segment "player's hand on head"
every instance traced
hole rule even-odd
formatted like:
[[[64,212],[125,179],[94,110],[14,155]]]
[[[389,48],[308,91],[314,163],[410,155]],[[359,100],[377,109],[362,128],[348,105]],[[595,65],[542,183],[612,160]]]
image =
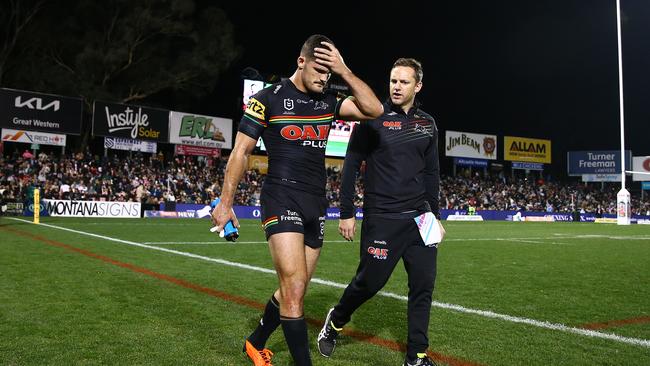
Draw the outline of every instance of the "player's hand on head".
[[[314,49],[314,54],[316,58],[316,62],[320,65],[327,67],[332,73],[339,75],[350,71],[348,67],[346,66],[342,57],[337,48],[333,44],[326,42],[321,42],[322,47],[318,47]]]

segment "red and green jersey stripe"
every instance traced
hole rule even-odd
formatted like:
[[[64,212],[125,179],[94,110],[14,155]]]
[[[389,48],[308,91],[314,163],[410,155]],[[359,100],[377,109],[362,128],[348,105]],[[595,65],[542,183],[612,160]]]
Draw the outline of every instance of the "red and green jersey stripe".
[[[273,216],[268,218],[264,221],[262,223],[263,228],[266,229],[271,226],[278,224],[278,218],[277,216]]]
[[[276,123],[277,124],[293,123],[294,124],[307,123],[330,122],[333,120],[335,114],[331,113],[327,114],[315,116],[295,116],[287,115],[273,116],[269,119],[269,123],[272,124]]]

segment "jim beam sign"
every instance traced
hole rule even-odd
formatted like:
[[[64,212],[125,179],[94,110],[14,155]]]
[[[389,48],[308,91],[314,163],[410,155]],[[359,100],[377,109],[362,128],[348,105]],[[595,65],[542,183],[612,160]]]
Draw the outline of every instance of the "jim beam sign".
[[[131,105],[120,104],[101,102],[98,101],[94,103],[93,114],[93,136],[117,137],[160,142],[168,142],[168,133],[169,111],[160,109]]]
[[[497,145],[497,136],[493,135],[479,134],[446,130],[445,156],[493,160],[497,159],[496,153]]]

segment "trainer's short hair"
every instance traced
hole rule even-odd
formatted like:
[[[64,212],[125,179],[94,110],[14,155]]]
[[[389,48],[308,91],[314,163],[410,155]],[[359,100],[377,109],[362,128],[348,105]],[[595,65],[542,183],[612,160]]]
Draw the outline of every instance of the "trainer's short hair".
[[[414,58],[400,58],[394,62],[392,69],[399,66],[409,67],[413,69],[415,73],[416,82],[421,82],[423,78],[423,71],[422,64]]]
[[[329,38],[323,35],[319,34],[314,34],[309,37],[304,43],[300,51],[300,55],[305,57],[311,59],[315,58],[314,53],[314,49],[320,47],[324,47],[320,42],[327,42],[333,45],[333,41]]]

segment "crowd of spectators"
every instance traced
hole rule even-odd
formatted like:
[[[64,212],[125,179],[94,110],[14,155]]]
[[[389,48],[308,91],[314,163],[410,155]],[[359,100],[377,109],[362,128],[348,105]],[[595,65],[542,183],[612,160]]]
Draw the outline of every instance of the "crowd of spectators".
[[[25,201],[32,187],[37,186],[42,189],[42,197],[48,199],[98,200],[113,201],[136,201],[152,205],[168,202],[205,204],[220,194],[226,159],[188,156],[166,157],[161,153],[155,155],[135,153],[102,157],[88,153],[58,155],[41,153],[36,156],[26,153],[0,157],[0,193],[5,201]],[[561,212],[615,213],[618,184],[612,184],[549,181],[541,178],[507,176],[503,174],[486,174],[475,172],[466,172],[453,176],[441,176],[441,207],[453,210],[467,210],[470,206],[480,210],[515,210]],[[259,205],[259,198],[264,175],[255,170],[249,170],[244,174],[235,197],[237,205]],[[326,193],[331,206],[339,207],[340,170],[328,167]],[[632,195],[632,207],[634,213],[650,215],[650,198],[640,199],[639,195]],[[355,204],[361,208],[364,194],[362,184],[357,184],[355,194]]]
[[[616,214],[616,197],[620,187],[620,183],[589,183],[552,181],[537,177],[509,177],[502,174],[496,175],[485,175],[476,172],[472,174],[441,177],[441,207],[454,210],[465,209],[472,206],[479,210],[513,210],[557,212],[605,213]],[[637,196],[632,195],[632,213],[650,215],[650,198],[646,197],[642,200]]]

